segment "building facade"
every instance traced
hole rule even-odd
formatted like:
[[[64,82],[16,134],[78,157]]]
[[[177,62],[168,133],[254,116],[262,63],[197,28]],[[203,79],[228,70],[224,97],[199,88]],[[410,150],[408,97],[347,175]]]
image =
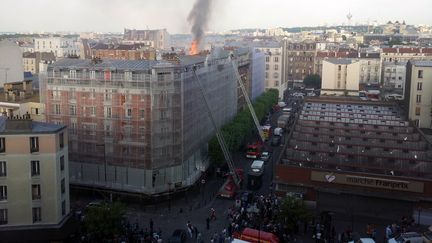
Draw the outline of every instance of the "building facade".
[[[109,44],[99,43],[96,45],[91,47],[91,56],[95,58],[107,59],[128,60],[156,60],[156,50],[143,44],[138,43],[132,44]]]
[[[11,82],[15,82],[24,80],[24,70],[22,62],[22,54],[21,50],[18,45],[12,42],[7,40],[2,40],[4,41],[0,41],[0,87],[2,87],[4,83]]]
[[[288,58],[287,66],[288,74],[288,80],[291,82],[303,82],[304,78],[308,75],[314,74],[314,62],[317,52],[316,43],[310,42],[298,42],[296,43],[288,43],[286,46],[286,50]]]
[[[157,49],[166,49],[170,48],[170,36],[166,29],[152,30],[144,30],[128,29],[124,29],[124,33],[123,38],[125,41],[141,43],[145,43],[145,44]]]
[[[331,58],[357,58],[358,56],[358,51],[354,50],[347,50],[345,51],[318,51],[314,60],[314,73],[320,75],[322,78],[323,60]]]
[[[408,118],[413,121],[415,125],[421,128],[432,128],[432,61],[410,61],[407,65],[407,71],[405,86],[405,92],[404,103],[408,110]]]
[[[415,48],[401,47],[399,48],[384,48],[383,47],[380,59],[381,57],[381,63],[388,62],[407,62],[411,60],[432,60],[432,48]]]
[[[63,224],[69,213],[69,188],[67,131],[65,126],[31,121],[28,117],[12,118],[1,116],[0,121],[1,125],[0,138],[0,230],[9,229],[16,227],[57,227]]]
[[[371,53],[365,52],[367,53],[359,53],[359,57],[358,59],[360,63],[360,75],[359,80],[360,84],[379,84],[381,75],[381,68],[380,53]]]
[[[157,194],[186,187],[195,182],[208,165],[207,152],[207,143],[214,134],[196,79],[192,72],[194,67],[201,82],[205,89],[219,126],[230,120],[237,112],[237,83],[229,55],[219,56],[211,54],[207,56],[183,56],[179,64],[157,61],[141,60],[137,61],[107,60],[100,62],[67,59],[59,61],[49,67],[46,85],[44,89],[47,121],[64,124],[70,127],[69,141],[70,145],[71,183],[79,185],[125,191],[133,193]]]
[[[73,57],[80,57],[80,42],[76,38],[58,37],[45,37],[41,38],[34,38],[35,48],[35,52],[53,52],[56,58]]]
[[[383,87],[387,90],[391,90],[394,93],[404,95],[405,82],[406,78],[406,67],[407,63],[405,62],[384,62],[382,65],[382,79],[381,77]]]
[[[284,91],[287,89],[288,85],[286,64],[287,62],[287,56],[285,50],[286,42],[281,43],[268,43],[255,48],[261,51],[265,54],[265,89],[275,89],[279,90],[279,98],[282,99]]]
[[[321,91],[321,95],[347,95],[358,96],[359,89],[360,67],[360,61],[353,59],[327,59],[323,61],[323,70]]]
[[[262,95],[265,90],[265,57],[264,53],[260,51],[255,49],[255,50],[251,49],[250,53],[251,61],[251,96],[251,100],[255,100],[257,98],[261,95]]]

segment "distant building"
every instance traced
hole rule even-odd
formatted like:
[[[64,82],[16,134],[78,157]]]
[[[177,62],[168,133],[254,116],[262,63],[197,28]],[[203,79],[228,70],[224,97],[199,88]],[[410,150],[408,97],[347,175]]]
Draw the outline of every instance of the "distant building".
[[[406,77],[406,67],[407,63],[405,62],[384,62],[382,65],[382,79],[381,77],[382,83],[384,88],[396,91],[398,91],[393,93],[402,94],[404,94],[405,83]]]
[[[258,44],[255,48],[261,51],[265,54],[265,89],[275,89],[279,90],[279,98],[282,99],[284,92],[288,86],[287,71],[287,67],[286,65],[287,61],[287,57],[285,48],[286,44],[285,42],[281,43],[272,42],[270,43],[262,43]]]
[[[341,50],[339,51],[318,51],[314,60],[314,73],[320,75],[322,78],[322,74],[323,60],[331,58],[357,58],[358,56],[358,51],[356,50]]]
[[[304,78],[308,75],[314,74],[314,61],[317,52],[316,43],[312,42],[308,42],[304,42],[288,43],[286,47],[287,48],[286,53],[287,51],[288,60],[287,64],[288,72],[288,79],[291,83],[293,81],[296,82],[303,82]]]
[[[359,80],[360,84],[379,84],[380,81],[381,69],[380,53],[376,53],[360,52],[359,55],[358,59],[360,63],[360,78]]]
[[[144,30],[128,29],[124,29],[124,34],[123,39],[126,41],[132,42],[143,43],[154,48],[159,49],[168,49],[170,44],[170,36],[166,29],[152,30]]]
[[[233,118],[237,111],[237,82],[228,52],[221,51],[218,55],[214,52],[208,55],[184,56],[179,58],[179,63],[171,63],[164,61],[134,60],[88,60],[66,59],[58,61],[50,66],[47,73],[48,77],[44,89],[47,121],[68,125],[69,133],[71,176],[71,183],[83,186],[153,195],[181,189],[192,185],[201,175],[208,165],[208,143],[214,133],[201,93],[192,71],[196,67],[198,76],[205,90],[218,125],[220,126]]]
[[[19,46],[12,42],[7,40],[2,40],[4,41],[0,41],[0,87],[2,87],[4,83],[11,82],[15,82],[24,80],[24,71],[22,61],[22,54],[21,50]]]
[[[9,230],[37,229],[41,230],[51,228],[55,229],[60,227],[66,220],[70,212],[69,193],[68,152],[68,137],[66,127],[62,125],[35,122],[25,117],[8,118],[0,115],[0,231]]]
[[[349,95],[358,96],[359,87],[360,71],[360,61],[353,59],[336,59],[327,59],[323,61],[322,82],[321,90],[321,95]]]
[[[110,59],[125,60],[156,60],[156,50],[153,48],[141,43],[125,44],[111,44],[99,43],[91,47],[92,58]]]
[[[415,125],[421,128],[432,128],[432,61],[408,61],[406,73],[407,71],[405,86],[405,92],[404,103],[408,110],[408,118],[413,121]]]
[[[24,80],[26,81],[5,83],[3,89],[6,101],[16,101],[23,100],[32,96],[33,94],[32,81],[30,80]]]
[[[384,48],[382,49],[381,58],[381,63],[386,62],[407,62],[411,60],[432,60],[432,48],[407,47],[400,47],[398,48]]]
[[[39,38],[34,38],[35,48],[35,52],[53,52],[56,58],[73,57],[79,57],[81,52],[80,53],[80,48],[81,44],[76,38],[62,37],[43,37]]]
[[[258,50],[251,50],[250,52],[251,64],[251,96],[251,100],[255,100],[257,98],[261,95],[262,95],[265,90],[265,54],[262,52]]]
[[[23,61],[24,71],[26,72],[30,72],[33,74],[38,74],[40,71],[40,63],[50,63],[55,62],[56,58],[52,52],[41,52],[43,53],[37,52],[26,52],[24,53],[23,54]]]

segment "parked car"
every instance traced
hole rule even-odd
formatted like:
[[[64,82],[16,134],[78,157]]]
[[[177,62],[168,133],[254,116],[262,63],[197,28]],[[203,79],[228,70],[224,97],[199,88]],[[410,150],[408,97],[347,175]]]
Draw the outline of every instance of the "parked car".
[[[281,137],[279,136],[273,136],[271,140],[271,146],[279,146],[281,142]]]
[[[180,229],[176,229],[168,240],[169,243],[182,243],[186,242],[187,236],[187,234],[185,230]]]
[[[266,161],[268,161],[271,155],[269,152],[265,151],[264,150],[261,154],[261,160]]]

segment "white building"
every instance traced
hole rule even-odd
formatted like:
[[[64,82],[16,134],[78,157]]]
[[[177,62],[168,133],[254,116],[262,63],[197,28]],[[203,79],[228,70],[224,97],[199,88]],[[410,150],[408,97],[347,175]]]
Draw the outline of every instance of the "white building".
[[[287,88],[288,83],[287,78],[286,72],[287,68],[286,65],[287,61],[287,57],[285,49],[282,44],[278,43],[267,43],[263,45],[255,48],[265,53],[265,89],[279,89],[279,96],[282,100],[284,92]]]
[[[22,81],[24,78],[24,70],[22,60],[22,54],[21,50],[19,46],[12,42],[7,40],[0,41],[0,87],[3,87],[3,84],[7,82],[13,82]]]
[[[378,84],[380,80],[381,68],[380,53],[359,53],[360,71],[360,80],[359,80],[361,84]]]
[[[73,38],[59,37],[47,37],[45,38],[35,38],[34,42],[35,44],[35,52],[50,52],[54,53],[57,58],[61,58],[71,56],[80,56],[80,43],[77,39]]]
[[[322,80],[322,86],[321,95],[349,95],[358,96],[359,87],[360,67],[360,61],[353,59],[327,59],[323,61]]]
[[[408,114],[409,120],[414,121],[415,125],[421,128],[432,128],[432,61],[410,61],[407,65],[406,75],[405,92],[404,102],[406,107],[408,107]]]
[[[384,62],[382,66],[382,83],[385,88],[387,88],[403,90],[405,85],[406,75],[406,62]]]

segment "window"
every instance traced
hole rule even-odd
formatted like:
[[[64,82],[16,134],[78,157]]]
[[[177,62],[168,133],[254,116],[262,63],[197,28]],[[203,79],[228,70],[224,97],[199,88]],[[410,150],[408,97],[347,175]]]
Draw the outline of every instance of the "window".
[[[4,177],[7,176],[6,163],[6,161],[0,161],[0,177]]]
[[[39,142],[38,137],[30,137],[30,151],[31,153],[35,152],[39,152]]]
[[[32,187],[32,200],[37,200],[41,199],[41,192],[40,185],[38,184],[33,184]]]
[[[62,179],[61,182],[61,193],[64,194],[66,190],[65,185],[66,187],[65,183],[65,179]]]
[[[7,200],[7,186],[5,185],[0,185],[0,201],[5,200]]]
[[[338,71],[341,71],[341,65],[338,65]]]
[[[40,165],[39,161],[31,161],[31,176],[39,176],[40,174]]]
[[[112,108],[110,107],[105,107],[105,115],[104,113],[105,117],[106,118],[111,118],[112,116]]]
[[[76,115],[76,105],[70,105],[70,115]]]
[[[422,80],[423,76],[423,70],[418,70],[418,78],[421,78]]]
[[[3,137],[1,138],[0,139],[0,153],[6,152],[5,151],[5,144],[6,146],[5,142],[5,138]]]
[[[146,110],[142,109],[140,111],[140,118],[143,119],[145,118],[145,111]]]
[[[265,78],[267,79],[269,77],[268,72],[265,72]]]
[[[95,79],[96,78],[96,74],[94,70],[93,70],[91,71],[90,72],[90,79]]]
[[[278,57],[274,57],[274,62],[279,62],[279,58]]]
[[[417,90],[420,91],[422,90],[422,82],[418,82],[417,85]]]
[[[8,222],[8,210],[6,209],[0,209],[0,225],[5,224],[9,223]]]
[[[60,115],[61,111],[60,104],[54,104],[53,106],[54,114],[59,115]]]
[[[70,88],[70,92],[69,90],[70,95],[70,99],[76,99],[76,94],[75,90],[76,92],[75,88]]]
[[[40,222],[42,220],[41,217],[41,208],[39,207],[35,207],[33,208],[32,209],[33,223],[38,222]]]
[[[275,79],[279,78],[279,74],[278,73],[275,73],[273,74],[274,78],[277,78]]]
[[[266,56],[266,62],[269,62],[270,61],[270,57],[268,56]]]
[[[274,70],[278,71],[277,70],[279,69],[278,66],[279,68],[278,64],[275,64],[274,66]]]
[[[420,116],[421,107],[420,109],[420,107],[416,107],[415,110],[415,115]]]
[[[62,202],[61,208],[62,206],[62,215],[63,217],[66,213],[66,202],[64,199]]]
[[[104,100],[106,101],[110,101],[112,98],[112,92],[111,94],[110,90],[105,90]]]
[[[417,95],[416,97],[416,101],[417,103],[421,103],[421,95]]]
[[[59,134],[59,144],[60,148],[63,148],[64,146],[64,133],[63,132]]]
[[[96,108],[94,107],[89,107],[90,113],[91,116],[95,116],[96,114]]]
[[[266,64],[266,70],[269,70],[269,64]]]
[[[126,110],[126,117],[128,118],[132,117],[132,110],[133,109],[129,108],[127,109]]]
[[[60,159],[60,170],[63,171],[64,171],[65,167],[65,163],[64,156],[61,156]]]

